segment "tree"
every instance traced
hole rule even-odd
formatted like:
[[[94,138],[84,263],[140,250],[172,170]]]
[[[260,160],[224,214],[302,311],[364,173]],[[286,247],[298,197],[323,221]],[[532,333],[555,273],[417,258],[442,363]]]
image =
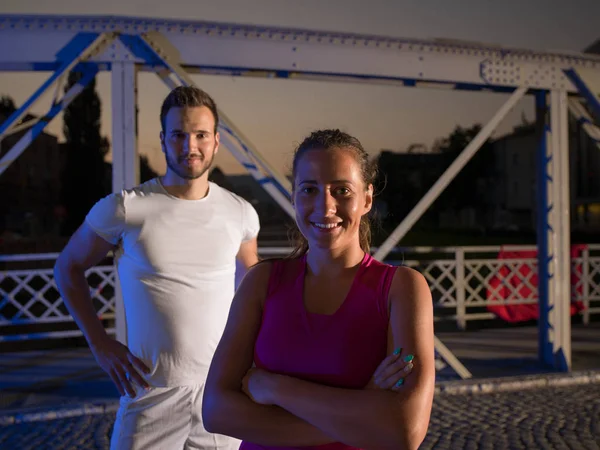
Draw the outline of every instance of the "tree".
[[[149,180],[157,177],[158,175],[152,168],[149,163],[148,157],[145,155],[139,155],[140,167],[140,182],[143,183]]]
[[[106,188],[104,158],[109,149],[108,140],[100,134],[101,103],[95,89],[96,83],[95,79],[90,82],[65,110],[63,128],[66,141],[66,159],[64,175],[62,198],[67,214],[63,229],[63,234],[71,235],[83,221],[87,213],[96,201],[109,193]],[[65,87],[65,93],[82,78],[82,74],[74,71],[69,74],[68,81]]]
[[[0,98],[0,124],[2,124],[10,115],[16,111],[16,107],[14,102],[12,98],[3,94]]]

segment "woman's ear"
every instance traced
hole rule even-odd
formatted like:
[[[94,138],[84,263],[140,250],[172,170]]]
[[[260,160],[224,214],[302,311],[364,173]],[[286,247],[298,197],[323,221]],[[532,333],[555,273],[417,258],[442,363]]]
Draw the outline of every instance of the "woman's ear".
[[[368,213],[372,209],[373,201],[373,195],[374,189],[372,184],[369,184],[366,191],[365,199],[365,203],[364,207],[365,209],[364,214]]]

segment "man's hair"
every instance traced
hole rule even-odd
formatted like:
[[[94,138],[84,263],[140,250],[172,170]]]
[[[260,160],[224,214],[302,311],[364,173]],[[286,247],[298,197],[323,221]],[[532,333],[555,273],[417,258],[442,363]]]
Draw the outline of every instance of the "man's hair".
[[[189,86],[181,86],[172,90],[163,102],[160,114],[160,119],[162,130],[165,133],[166,123],[166,116],[171,108],[184,107],[200,107],[205,106],[210,110],[215,120],[214,134],[216,134],[219,120],[216,103],[214,101],[206,92],[198,88]]]

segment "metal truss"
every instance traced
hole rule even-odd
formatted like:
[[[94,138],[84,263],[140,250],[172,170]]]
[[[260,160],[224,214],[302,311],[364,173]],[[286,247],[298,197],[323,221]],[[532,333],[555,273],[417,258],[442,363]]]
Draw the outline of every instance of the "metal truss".
[[[600,58],[594,55],[541,52],[507,48],[463,41],[399,39],[387,37],[220,23],[120,17],[82,17],[2,15],[0,19],[0,32],[8,32],[15,37],[13,42],[23,48],[22,57],[15,57],[10,49],[0,49],[0,70],[48,70],[54,63],[52,50],[57,51],[71,34],[79,32],[116,32],[122,35],[137,35],[155,32],[162,34],[180,54],[180,62],[183,67],[207,73],[293,78],[329,78],[336,77],[361,81],[391,83],[422,87],[449,84],[457,89],[512,90],[517,87],[551,90],[555,88],[577,93],[577,88],[563,70],[586,69],[596,71],[600,69]],[[154,70],[151,66],[144,70]]]
[[[54,71],[52,75],[16,113],[0,127],[0,137],[23,125],[18,122],[45,91],[54,86],[58,91],[64,75],[74,69],[84,71],[84,78],[59,101],[55,100],[48,114],[1,160],[0,173],[18,156],[35,136],[85,86],[98,70],[111,70],[113,93],[113,191],[136,185],[138,171],[135,131],[136,75],[138,71],[154,72],[170,88],[181,85],[195,85],[189,74],[203,73],[275,78],[310,79],[466,90],[486,90],[511,94],[507,101],[375,253],[375,258],[384,259],[489,137],[498,124],[526,93],[551,92],[551,120],[539,162],[545,205],[539,255],[546,271],[540,284],[545,296],[543,314],[547,324],[540,333],[540,355],[548,362],[546,348],[551,342],[553,355],[563,355],[550,364],[559,368],[570,367],[568,312],[557,299],[563,299],[569,283],[566,266],[569,254],[568,194],[564,186],[568,186],[567,94],[579,94],[597,112],[600,58],[591,55],[537,52],[464,42],[437,40],[431,41],[214,23],[132,18],[98,17],[0,16],[0,43],[11,41],[11,45],[0,45],[0,71]],[[223,112],[219,111],[222,142],[288,214],[293,215],[290,199],[291,183],[276,171]],[[469,373],[436,337],[436,351],[463,377],[470,377]],[[570,110],[584,119],[585,109],[570,101]],[[583,127],[594,137],[598,131],[589,120]],[[124,318],[117,300],[116,317]]]
[[[9,134],[29,128],[27,132],[0,160],[0,176],[8,167],[29,145],[54,117],[68,106],[71,102],[96,75],[98,71],[98,65],[88,62],[94,55],[103,50],[115,38],[114,34],[77,34],[62,50],[56,58],[58,67],[54,73],[46,80],[39,89],[0,126],[0,140]],[[18,123],[50,88],[56,88],[52,103],[47,113],[32,125],[30,121],[23,123]],[[84,74],[82,78],[64,94],[59,101],[58,96],[65,77],[69,72],[75,68]]]

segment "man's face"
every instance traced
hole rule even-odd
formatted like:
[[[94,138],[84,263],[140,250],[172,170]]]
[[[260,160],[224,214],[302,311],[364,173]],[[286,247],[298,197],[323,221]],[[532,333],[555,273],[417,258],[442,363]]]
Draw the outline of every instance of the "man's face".
[[[175,107],[170,109],[165,118],[165,129],[160,134],[162,150],[165,154],[168,170],[183,179],[190,180],[199,178],[206,174],[212,163],[219,146],[219,134],[214,132],[215,126],[215,119],[210,109],[204,106],[198,107]]]

